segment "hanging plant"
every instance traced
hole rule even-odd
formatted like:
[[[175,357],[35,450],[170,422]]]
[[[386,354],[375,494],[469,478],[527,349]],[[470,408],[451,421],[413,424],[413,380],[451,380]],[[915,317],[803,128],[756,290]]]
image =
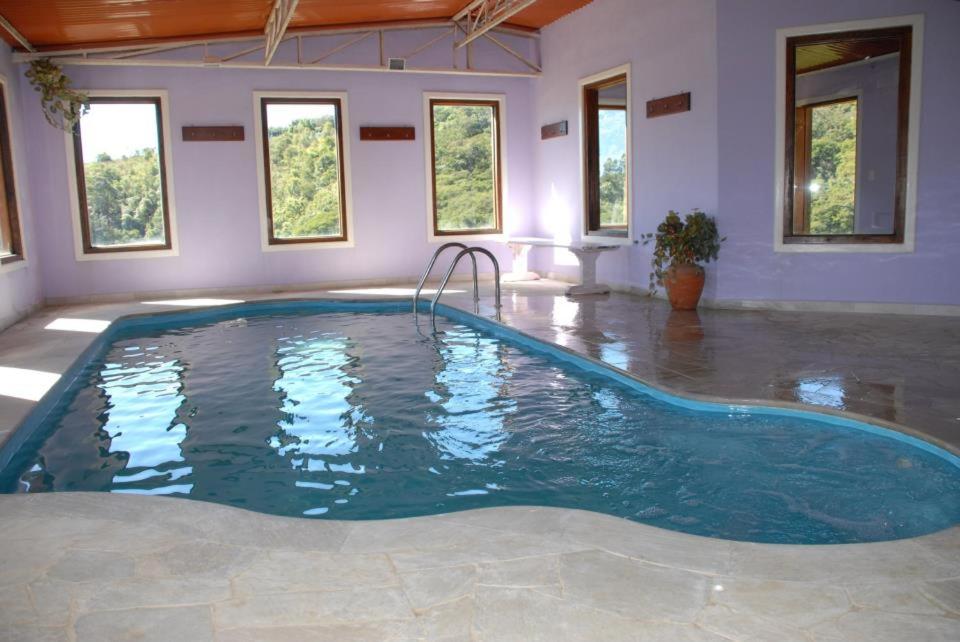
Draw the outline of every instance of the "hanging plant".
[[[31,61],[25,75],[37,91],[41,92],[41,105],[47,122],[53,126],[68,132],[73,130],[79,120],[89,109],[88,96],[71,88],[71,81],[64,73],[61,67],[49,59],[45,58]]]

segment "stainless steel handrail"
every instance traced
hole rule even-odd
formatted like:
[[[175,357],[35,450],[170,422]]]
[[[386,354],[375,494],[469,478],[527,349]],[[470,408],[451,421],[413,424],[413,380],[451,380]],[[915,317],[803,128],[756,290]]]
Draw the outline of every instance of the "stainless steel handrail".
[[[501,320],[501,297],[500,274],[499,264],[495,256],[489,251],[483,248],[477,247],[470,247],[460,251],[447,271],[431,303],[431,320],[435,328],[435,310],[437,303],[456,267],[460,260],[466,255],[470,255],[476,266],[476,260],[473,256],[474,253],[479,252],[487,256],[492,262],[494,268],[495,286],[495,309],[497,322]],[[477,281],[475,277],[474,283],[476,287]],[[476,307],[478,312],[478,304]]]
[[[441,253],[447,249],[453,247],[458,247],[464,250],[468,248],[465,244],[457,242],[450,242],[443,245],[436,250],[426,269],[423,273],[417,286],[413,300],[413,311],[416,316],[418,309],[418,303],[421,291],[428,277]],[[476,258],[471,254],[473,273],[474,295],[474,308],[477,313],[479,310],[479,291],[477,265]]]

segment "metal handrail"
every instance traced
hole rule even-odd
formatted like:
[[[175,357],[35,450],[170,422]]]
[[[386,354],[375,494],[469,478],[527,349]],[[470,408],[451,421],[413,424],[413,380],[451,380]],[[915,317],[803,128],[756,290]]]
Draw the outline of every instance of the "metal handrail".
[[[465,250],[468,248],[465,244],[457,242],[450,242],[443,245],[436,250],[426,269],[423,273],[417,286],[413,300],[413,311],[416,316],[418,309],[418,303],[421,291],[430,273],[441,253],[447,249],[453,247],[458,247]],[[473,273],[474,295],[474,303],[475,311],[479,312],[479,291],[477,265],[476,258],[471,254]]]
[[[489,251],[480,247],[470,247],[460,251],[447,271],[431,303],[431,320],[435,328],[435,310],[437,303],[456,267],[460,260],[466,255],[470,255],[476,266],[476,260],[473,254],[479,252],[487,256],[493,262],[495,281],[495,308],[497,321],[501,321],[501,300],[500,271],[499,264],[495,256]],[[476,291],[477,281],[475,277],[474,283]]]

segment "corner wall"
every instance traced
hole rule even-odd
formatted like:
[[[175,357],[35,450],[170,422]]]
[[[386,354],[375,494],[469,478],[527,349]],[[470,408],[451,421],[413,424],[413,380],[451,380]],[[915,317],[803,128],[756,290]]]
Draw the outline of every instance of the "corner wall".
[[[543,76],[534,81],[536,95],[534,128],[561,120],[569,121],[569,136],[541,141],[536,130],[533,144],[537,170],[535,187],[537,235],[565,241],[579,240],[584,207],[582,198],[579,79],[627,63],[631,63],[631,116],[633,160],[632,224],[635,238],[642,232],[652,232],[669,209],[687,212],[696,207],[717,215],[716,21],[714,0],[598,0],[542,30],[541,42],[544,64]],[[598,263],[599,277],[615,285],[645,288],[648,283],[650,249],[635,244],[601,256]],[[536,270],[576,278],[578,262],[567,251],[535,248],[530,254]],[[692,111],[672,116],[646,119],[646,101],[687,91],[692,93]]]
[[[39,262],[27,162],[27,142],[33,143],[33,138],[25,135],[22,103],[21,88],[18,80],[21,72],[11,62],[11,49],[5,45],[0,45],[0,73],[6,80],[6,101],[9,114],[13,161],[21,231],[25,246],[26,260],[0,267],[0,331],[31,312],[41,301],[41,291]]]

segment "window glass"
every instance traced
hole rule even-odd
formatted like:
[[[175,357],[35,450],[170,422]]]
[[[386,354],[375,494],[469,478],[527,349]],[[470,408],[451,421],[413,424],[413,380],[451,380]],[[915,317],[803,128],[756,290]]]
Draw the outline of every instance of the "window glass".
[[[282,99],[263,98],[262,110],[265,162],[268,179],[268,218],[271,244],[309,241],[340,240],[346,239],[346,225],[341,147],[342,137],[339,99]]]
[[[0,83],[0,264],[5,264],[22,259],[23,254],[21,244],[17,204],[13,171],[13,163],[10,136],[7,125],[7,112],[5,87]]]
[[[496,101],[466,101],[432,100],[430,104],[432,128],[434,211],[434,230],[436,234],[491,233],[501,230],[500,203],[499,105]]]
[[[86,252],[120,251],[171,247],[166,198],[166,180],[163,156],[160,98],[91,98],[89,112],[82,117],[75,132],[75,153],[84,247]]]

